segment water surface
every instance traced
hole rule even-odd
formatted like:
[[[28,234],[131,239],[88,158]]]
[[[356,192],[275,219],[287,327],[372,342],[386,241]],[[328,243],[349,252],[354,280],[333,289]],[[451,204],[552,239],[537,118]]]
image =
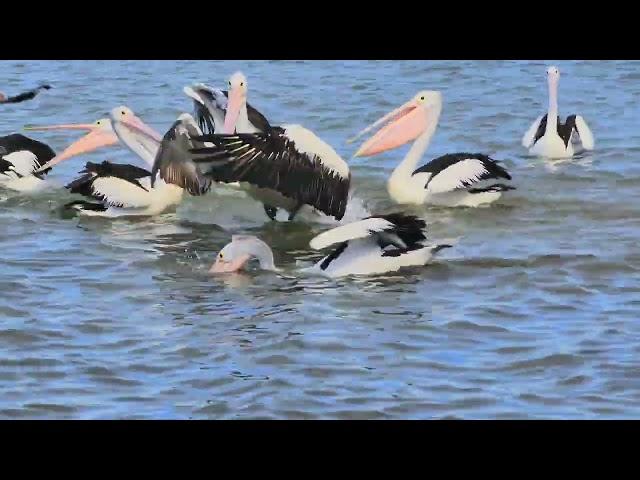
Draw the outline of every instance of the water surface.
[[[544,62],[458,61],[367,62],[41,61],[4,61],[0,70],[0,89],[12,95],[46,80],[55,88],[29,103],[0,106],[0,134],[8,134],[26,125],[94,121],[123,103],[160,131],[165,131],[180,113],[192,108],[181,87],[197,80],[220,86],[238,68],[249,77],[249,100],[274,123],[300,123],[313,130],[348,160],[355,149],[344,140],[421,89],[441,89],[445,100],[440,125],[424,160],[456,151],[482,152],[504,161],[519,188],[491,207],[474,209],[410,208],[427,219],[433,240],[456,237],[460,242],[431,265],[377,278],[329,280],[299,275],[296,270],[319,257],[307,247],[309,239],[328,225],[299,221],[289,224],[269,222],[257,202],[224,188],[202,198],[188,198],[176,209],[151,219],[78,219],[61,208],[74,197],[60,187],[31,197],[0,189],[0,418],[174,418],[179,419],[328,418],[415,419],[450,418],[631,418],[640,413],[640,254],[636,245],[640,229],[640,82],[639,62],[561,62],[560,114],[582,113],[595,133],[597,151],[572,160],[551,162],[528,157],[520,146],[520,137],[547,104]],[[212,279],[205,272],[232,233],[254,233],[270,243],[284,275],[253,271],[245,274]],[[385,182],[405,149],[373,158],[350,160],[357,199],[349,213],[353,219],[365,213],[399,210],[388,198]],[[69,161],[54,170],[49,179],[63,186],[89,161],[139,162],[124,148],[111,148]],[[75,137],[67,132],[30,132],[59,151]]]

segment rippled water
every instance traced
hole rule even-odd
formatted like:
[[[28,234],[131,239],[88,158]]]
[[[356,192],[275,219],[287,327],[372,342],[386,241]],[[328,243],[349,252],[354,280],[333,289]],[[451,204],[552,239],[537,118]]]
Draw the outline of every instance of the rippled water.
[[[163,132],[179,114],[192,108],[181,87],[197,80],[219,85],[238,68],[249,77],[249,98],[273,123],[296,122],[313,129],[348,160],[354,150],[344,140],[421,89],[441,89],[445,102],[440,125],[424,161],[446,152],[479,151],[504,160],[519,189],[494,206],[476,209],[412,208],[429,220],[432,239],[459,237],[459,244],[426,267],[377,278],[328,280],[296,274],[296,269],[319,257],[308,249],[308,239],[328,226],[301,221],[290,224],[268,222],[259,204],[230,189],[221,189],[203,198],[188,198],[174,211],[149,219],[78,219],[60,208],[74,197],[58,187],[32,197],[0,189],[0,418],[636,418],[640,412],[640,255],[637,241],[640,230],[640,62],[561,62],[560,114],[581,113],[596,135],[597,151],[577,159],[552,162],[528,157],[518,143],[524,131],[547,103],[544,62],[372,62],[235,62],[169,61],[95,62],[2,62],[0,71],[0,90],[13,94],[44,80],[56,87],[32,102],[0,107],[0,135],[19,130],[25,125],[93,121],[122,103]],[[232,233],[254,233],[271,244],[284,275],[256,271],[212,279],[205,272]],[[397,210],[386,195],[385,181],[405,150],[351,162],[357,198],[349,215]],[[70,161],[53,170],[50,181],[65,184],[87,160],[138,161],[119,146]],[[59,151],[76,137],[66,132],[30,132]]]

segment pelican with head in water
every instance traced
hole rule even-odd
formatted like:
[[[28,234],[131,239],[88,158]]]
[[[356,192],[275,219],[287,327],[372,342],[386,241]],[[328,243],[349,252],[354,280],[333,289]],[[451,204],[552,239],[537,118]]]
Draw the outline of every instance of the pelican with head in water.
[[[399,147],[409,142],[414,143],[402,162],[396,167],[387,183],[388,192],[395,202],[401,204],[432,204],[448,206],[476,206],[498,200],[504,191],[514,189],[506,183],[512,179],[509,173],[493,159],[486,155],[477,153],[462,153],[448,154],[437,158],[419,168],[415,168],[427,149],[437,126],[442,107],[442,97],[439,91],[421,91],[403,105],[389,113],[363,130],[349,142],[374,129],[380,128],[376,134],[363,143],[354,156],[358,157],[371,156]]]
[[[322,250],[334,246],[333,250],[311,267],[306,269],[306,272],[335,278],[350,275],[373,275],[394,272],[406,267],[426,265],[432,259],[434,254],[445,248],[452,247],[448,244],[431,244],[427,242],[425,221],[414,216],[396,213],[392,214],[373,216],[326,231],[310,240],[310,246],[315,250]],[[239,271],[246,267],[250,260],[257,259],[262,270],[280,271],[275,267],[273,254],[268,245],[256,237],[242,235],[233,237],[231,242],[220,251],[210,273],[226,273]]]
[[[214,146],[193,150],[194,156],[193,160],[201,166],[203,174],[218,182],[230,183],[239,182],[247,184],[249,194],[263,203],[267,215],[273,220],[279,207],[289,212],[289,221],[293,219],[304,204],[339,220],[344,216],[348,199],[351,176],[348,166],[329,144],[323,141],[309,130],[299,125],[272,126],[267,122],[261,125],[262,131],[251,133],[252,120],[247,107],[247,95],[248,87],[246,77],[239,72],[231,76],[223,129],[223,134],[204,135],[198,139],[210,143]]]
[[[522,144],[531,154],[553,159],[558,158],[568,158],[574,155],[574,143],[580,142],[583,150],[593,150],[595,146],[593,134],[582,116],[573,114],[567,117],[563,124],[560,120],[558,105],[558,89],[560,77],[560,72],[557,66],[552,66],[547,69],[547,78],[549,97],[549,102],[547,114],[538,117],[531,125],[522,138]]]

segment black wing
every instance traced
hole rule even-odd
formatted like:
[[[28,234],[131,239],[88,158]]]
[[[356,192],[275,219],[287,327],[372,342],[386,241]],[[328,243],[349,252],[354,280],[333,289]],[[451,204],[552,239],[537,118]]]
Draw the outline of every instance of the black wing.
[[[475,177],[475,182],[484,180],[502,178],[509,180],[512,178],[508,172],[493,159],[486,155],[478,153],[457,153],[453,154],[446,154],[431,161],[427,164],[414,171],[412,175],[419,173],[430,173],[431,175],[427,184],[439,174],[451,166],[461,161],[469,159],[479,161],[484,168],[484,172],[479,177]],[[473,182],[469,182],[462,178],[461,182],[464,187],[470,186]]]
[[[87,162],[84,169],[79,173],[82,175],[65,186],[70,192],[82,195],[102,202],[106,202],[119,207],[124,206],[116,202],[111,202],[103,195],[97,194],[93,188],[93,182],[98,178],[115,177],[131,183],[141,189],[148,190],[138,182],[142,178],[150,176],[150,172],[142,168],[127,164],[115,164],[104,160],[102,163]]]
[[[260,112],[247,103],[247,109],[248,119],[251,124],[255,127],[262,132],[266,132],[270,130],[271,126],[265,116]]]
[[[426,228],[426,224],[424,220],[412,215],[408,215],[400,213],[391,213],[393,214],[371,216],[366,218],[382,218],[392,223],[395,227],[384,232],[388,233],[392,233],[398,236],[407,247],[415,246],[426,240],[427,238],[425,234]]]
[[[225,183],[246,182],[259,187],[272,189],[301,203],[310,205],[328,215],[340,220],[344,215],[346,208],[350,183],[350,174],[346,179],[323,164],[321,159],[316,155],[303,153],[297,150],[294,142],[284,135],[284,130],[278,127],[272,127],[268,133],[224,135],[205,135],[197,139],[213,143],[214,147],[194,149],[192,153],[207,155],[203,157],[194,156],[194,161],[202,164],[204,174],[216,181]]]
[[[187,126],[178,119],[164,136],[156,155],[151,174],[151,185],[154,186],[156,176],[159,172],[161,178],[167,183],[173,184],[185,189],[192,195],[202,195],[208,191],[211,185],[211,180],[202,175],[197,165],[192,161],[190,150],[195,147],[201,147],[202,143],[192,142],[191,137],[200,134],[194,130],[189,131]]]
[[[12,134],[0,138],[0,146],[3,150],[3,155],[10,154],[19,151],[30,151],[35,155],[40,166],[44,165],[55,157],[55,153],[47,144],[32,139],[21,134]]]
[[[34,89],[27,91],[15,96],[9,97],[2,103],[18,103],[33,99],[41,90],[49,90],[52,86],[44,84]]]
[[[565,144],[566,148],[571,140],[571,138],[573,133],[576,128],[576,115],[571,115],[567,117],[565,124],[561,124],[559,118],[558,121],[557,128],[558,134],[562,139]]]
[[[215,121],[207,107],[198,102],[194,101],[195,107],[195,118],[199,127],[204,134],[211,134],[215,133]],[[259,131],[264,132],[268,131],[271,127],[265,116],[251,105],[252,104],[246,103],[249,122],[255,126]],[[212,91],[203,88],[198,90],[200,94],[207,96],[210,102],[215,103],[220,110],[226,113],[226,104],[224,105],[215,96]],[[224,90],[221,93],[228,98],[228,91]]]
[[[12,134],[0,138],[0,155],[5,155],[20,151],[29,151],[34,154],[39,167],[41,167],[55,157],[55,152],[46,144],[20,134]],[[48,168],[34,175],[40,179],[52,169]]]
[[[533,144],[535,144],[539,139],[543,137],[546,131],[547,119],[547,114],[545,114],[542,118],[539,124],[538,128],[534,137]]]

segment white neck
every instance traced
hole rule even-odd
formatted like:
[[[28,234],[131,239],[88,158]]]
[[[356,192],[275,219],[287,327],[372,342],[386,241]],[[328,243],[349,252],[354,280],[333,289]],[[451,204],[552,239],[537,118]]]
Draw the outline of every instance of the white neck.
[[[264,241],[252,236],[236,238],[235,236],[234,242],[236,251],[238,255],[247,255],[258,260],[261,269],[275,271],[279,270],[275,267],[273,253],[270,247]]]
[[[249,122],[246,101],[242,104],[236,124],[236,131],[239,133],[248,133],[252,131],[251,125]]]
[[[410,179],[418,163],[426,151],[434,134],[437,127],[441,109],[441,106],[437,106],[434,113],[435,117],[432,121],[429,121],[426,129],[414,142],[408,153],[400,164],[396,167],[391,176],[389,182],[397,183],[398,182],[403,183]]]
[[[557,126],[558,108],[558,81],[553,81],[549,83],[549,102],[547,118],[547,129],[553,132],[556,131]]]
[[[113,129],[122,144],[123,144],[130,150],[141,158],[148,166],[153,167],[160,143],[142,134],[135,134],[129,131],[129,129],[116,122],[113,125]]]
[[[276,271],[277,269],[275,266],[273,254],[270,248],[265,246],[259,246],[258,248],[254,249],[253,254],[255,258],[259,261],[260,268],[264,270]]]

